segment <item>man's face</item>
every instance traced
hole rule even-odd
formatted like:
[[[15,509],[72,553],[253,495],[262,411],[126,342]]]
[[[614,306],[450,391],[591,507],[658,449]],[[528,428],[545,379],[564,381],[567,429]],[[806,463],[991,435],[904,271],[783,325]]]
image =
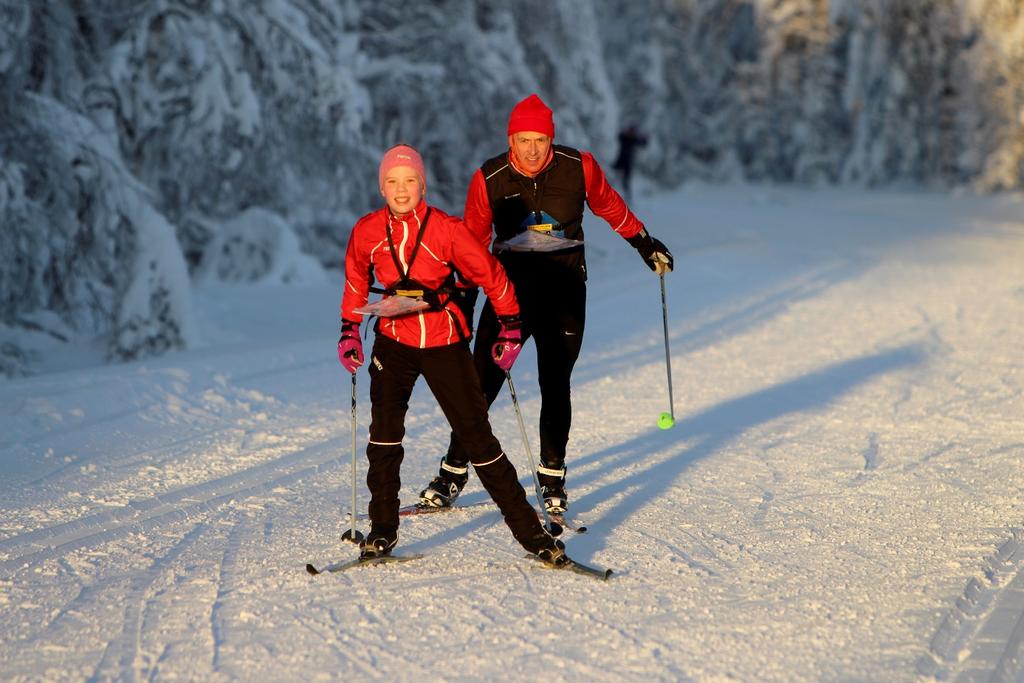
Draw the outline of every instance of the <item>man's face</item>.
[[[552,141],[550,137],[541,133],[533,131],[516,132],[509,137],[510,148],[515,158],[516,164],[523,170],[530,174],[536,174],[542,169],[548,156]]]
[[[423,184],[418,174],[412,167],[404,166],[397,166],[388,171],[385,176],[382,192],[388,206],[395,215],[399,216],[411,213],[418,205],[423,196]]]

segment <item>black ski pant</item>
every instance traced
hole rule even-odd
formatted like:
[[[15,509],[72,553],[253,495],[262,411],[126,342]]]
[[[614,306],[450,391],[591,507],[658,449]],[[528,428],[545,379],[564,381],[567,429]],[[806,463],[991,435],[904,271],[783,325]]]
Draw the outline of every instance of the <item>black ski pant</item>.
[[[585,324],[586,286],[581,277],[560,277],[557,285],[549,278],[516,278],[514,284],[521,311],[523,342],[532,337],[536,348],[541,404],[539,425],[541,465],[560,470],[564,465],[571,424],[571,374],[581,349]],[[505,382],[505,373],[493,362],[491,348],[499,336],[500,326],[491,303],[487,301],[481,313],[474,350],[474,362],[488,408],[493,403]],[[451,465],[465,468],[471,453],[457,433],[453,432],[446,460]]]
[[[421,349],[405,345],[377,334],[368,368],[370,376],[371,417],[370,436],[366,452],[369,464],[367,482],[371,495],[369,514],[373,529],[381,532],[396,531],[399,524],[400,467],[404,457],[403,439],[405,432],[404,421],[415,382],[422,375],[449,422],[468,452],[481,483],[496,503],[516,540],[529,549],[527,541],[543,531],[536,512],[528,503],[516,471],[493,434],[487,416],[487,411],[467,343]]]

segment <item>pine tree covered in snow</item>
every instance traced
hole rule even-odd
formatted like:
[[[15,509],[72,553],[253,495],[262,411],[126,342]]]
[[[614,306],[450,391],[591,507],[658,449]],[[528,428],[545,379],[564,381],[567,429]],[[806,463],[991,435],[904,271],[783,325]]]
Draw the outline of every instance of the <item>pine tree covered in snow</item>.
[[[972,102],[975,106],[958,108],[956,114],[964,130],[965,142],[958,150],[958,163],[963,179],[976,179],[977,185],[986,190],[1018,189],[1024,184],[1024,80],[1020,77],[1024,70],[1024,4],[1012,0],[961,0],[962,24],[963,73],[969,75],[959,81],[964,102]]]
[[[896,180],[924,181],[940,179],[944,144],[956,144],[955,122],[945,114],[955,93],[952,64],[955,37],[952,4],[946,0],[929,3],[902,0],[846,4],[834,13],[837,33],[843,37],[846,83],[844,103],[850,119],[850,150],[842,164],[842,180],[874,184]]]
[[[801,3],[777,1],[762,8],[767,57],[755,72],[757,77],[748,81],[760,80],[768,92],[760,98],[765,102],[767,118],[759,127],[769,132],[773,144],[769,154],[753,177],[793,180],[809,184],[836,181],[838,164],[845,150],[843,141],[849,125],[840,98],[842,79],[841,63],[835,54],[829,17],[829,3],[824,0],[806,0]]]
[[[372,188],[361,173],[345,173],[346,168],[363,167],[371,160],[359,133],[369,109],[365,91],[353,75],[360,61],[352,37],[344,31],[346,12],[327,4],[299,7],[286,1],[256,4],[231,0],[216,3],[152,2],[111,50],[111,58],[97,85],[110,91],[124,153],[143,181],[160,192],[161,208],[177,226],[192,267],[197,266],[206,243],[211,239],[211,223],[232,217],[249,206],[262,206],[293,217],[310,250],[315,248],[320,219],[314,200],[295,204],[295,200],[334,197],[327,210],[364,206]]]
[[[597,20],[589,5],[563,0],[547,3],[516,3],[464,0],[447,0],[410,6],[379,3],[361,9],[359,31],[365,64],[360,76],[371,97],[374,115],[364,128],[364,138],[378,155],[398,140],[413,144],[423,153],[428,172],[431,200],[460,213],[468,180],[481,162],[505,148],[507,113],[518,100],[535,90],[555,109],[559,141],[612,154],[618,116],[611,87],[604,69],[604,58],[597,41],[577,38],[596,34]]]
[[[244,282],[269,276],[294,281],[317,277],[291,247],[295,244],[327,266],[340,265],[346,234],[357,216],[379,205],[375,166],[384,148],[403,140],[425,153],[431,202],[459,213],[469,177],[481,161],[503,149],[508,111],[518,99],[537,91],[555,110],[559,142],[591,150],[609,167],[620,126],[636,123],[652,142],[638,155],[638,170],[666,187],[691,179],[858,183],[871,185],[906,182],[998,190],[1024,187],[1024,8],[1012,0],[552,0],[509,3],[492,0],[452,0],[408,5],[311,0],[142,0],[52,0],[42,3],[0,0],[0,236],[6,259],[0,269],[0,370],[9,374],[32,366],[38,338],[91,343],[116,358],[132,358],[188,344],[190,281],[216,272],[219,281]]]
[[[3,370],[10,374],[20,372],[33,360],[24,336],[41,335],[83,347],[100,332],[110,357],[127,358],[185,345],[190,335],[190,292],[182,257],[171,227],[152,206],[149,190],[138,183],[120,158],[116,138],[90,118],[62,104],[80,102],[85,93],[81,65],[89,66],[87,48],[78,55],[67,46],[78,44],[73,17],[56,5],[27,5],[21,10],[5,6],[16,41],[5,42],[2,106],[7,127],[0,165],[3,169],[0,244],[6,263],[0,271],[0,313],[6,334],[3,343]]]

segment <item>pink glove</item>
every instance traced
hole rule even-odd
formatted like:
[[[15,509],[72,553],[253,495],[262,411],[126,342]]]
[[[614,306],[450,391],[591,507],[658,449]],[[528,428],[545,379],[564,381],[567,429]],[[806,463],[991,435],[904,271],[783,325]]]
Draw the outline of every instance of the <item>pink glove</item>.
[[[492,359],[503,371],[508,372],[512,367],[522,348],[521,322],[518,316],[505,316],[500,319],[500,331],[496,342],[492,347],[491,351]]]
[[[338,343],[338,354],[339,360],[346,370],[354,374],[364,361],[362,346],[359,334],[359,323],[343,320],[341,331],[341,336]]]

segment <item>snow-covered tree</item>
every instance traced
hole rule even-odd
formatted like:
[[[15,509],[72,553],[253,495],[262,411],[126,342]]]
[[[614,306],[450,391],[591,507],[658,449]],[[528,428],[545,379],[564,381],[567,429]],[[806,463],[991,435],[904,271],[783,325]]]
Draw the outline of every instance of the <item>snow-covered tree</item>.
[[[761,29],[764,45],[759,69],[755,70],[767,84],[767,93],[761,96],[763,107],[758,126],[771,143],[766,157],[754,156],[760,163],[760,168],[750,167],[748,177],[811,183],[831,182],[836,179],[838,165],[846,151],[845,134],[848,128],[848,118],[840,99],[842,78],[841,65],[836,58],[829,14],[829,3],[825,0],[776,0],[762,5]]]
[[[312,256],[303,253],[291,227],[283,218],[262,208],[251,208],[221,225],[206,248],[197,278],[201,282],[244,284],[258,282],[289,283],[323,283],[325,279],[322,267]]]
[[[116,138],[93,120],[61,103],[80,101],[84,89],[80,69],[90,65],[88,48],[80,57],[72,49],[74,16],[59,4],[29,5],[20,16],[7,4],[5,11],[26,40],[4,54],[2,107],[7,128],[0,162],[4,200],[0,209],[0,248],[6,259],[0,271],[0,319],[6,333],[5,372],[22,372],[32,353],[16,344],[16,329],[29,329],[62,341],[88,345],[99,334],[112,358],[129,358],[185,345],[191,334],[189,283],[173,230],[153,207],[150,191],[136,181],[120,157]]]
[[[428,170],[430,196],[444,208],[460,212],[470,176],[481,162],[505,148],[507,116],[515,102],[535,91],[554,109],[558,141],[610,154],[619,114],[596,36],[598,21],[590,5],[565,0],[549,3],[516,3],[464,0],[445,0],[408,6],[381,2],[362,10],[359,28],[364,65],[359,78],[371,94],[373,116],[365,123],[364,132],[376,155],[399,140],[412,144],[423,153]]]
[[[337,233],[328,241],[319,232],[325,214],[341,213],[335,232],[367,203],[372,187],[363,174],[345,172],[355,167],[361,170],[371,162],[359,132],[368,113],[368,96],[354,76],[360,64],[356,39],[344,29],[351,12],[334,5],[283,0],[255,4],[241,0],[190,2],[150,2],[114,45],[104,74],[98,75],[96,88],[109,92],[124,154],[141,180],[158,191],[162,210],[175,222],[193,268],[197,267],[214,223],[231,218],[251,206],[265,206],[293,219],[307,248],[322,254],[319,244],[338,244]],[[341,258],[337,246],[329,256]]]
[[[594,151],[607,165],[613,157],[616,131],[636,123],[652,141],[638,157],[638,171],[669,187],[689,179],[971,185],[987,190],[1024,188],[1024,8],[1014,0],[534,0],[447,0],[399,5],[348,0],[94,0],[0,1],[0,249],[0,372],[18,372],[33,365],[25,331],[54,340],[88,341],[122,359],[184,345],[190,337],[190,279],[216,272],[219,280],[298,279],[280,272],[315,272],[292,250],[295,244],[327,266],[340,266],[347,232],[358,216],[380,205],[375,168],[384,149],[400,141],[418,146],[426,159],[430,201],[459,213],[469,177],[482,161],[504,148],[507,114],[517,100],[536,91],[554,108],[559,141]],[[261,276],[252,266],[261,259],[274,264]]]
[[[844,180],[874,184],[896,180],[926,181],[930,179],[941,180],[940,169],[948,163],[944,145],[956,145],[955,123],[948,114],[956,96],[953,67],[956,41],[954,9],[950,0],[922,3],[915,0],[880,1],[863,3],[844,3],[835,20],[845,46],[846,82],[844,101],[851,118],[850,151],[843,163],[842,176]]]
[[[1024,4],[1011,0],[962,0],[964,59],[970,77],[961,79],[960,86],[964,101],[973,104],[959,109],[956,114],[965,130],[965,144],[958,150],[962,180],[974,179],[978,187],[985,190],[1017,189],[1024,185],[1024,80],[1021,76],[1024,72]]]

